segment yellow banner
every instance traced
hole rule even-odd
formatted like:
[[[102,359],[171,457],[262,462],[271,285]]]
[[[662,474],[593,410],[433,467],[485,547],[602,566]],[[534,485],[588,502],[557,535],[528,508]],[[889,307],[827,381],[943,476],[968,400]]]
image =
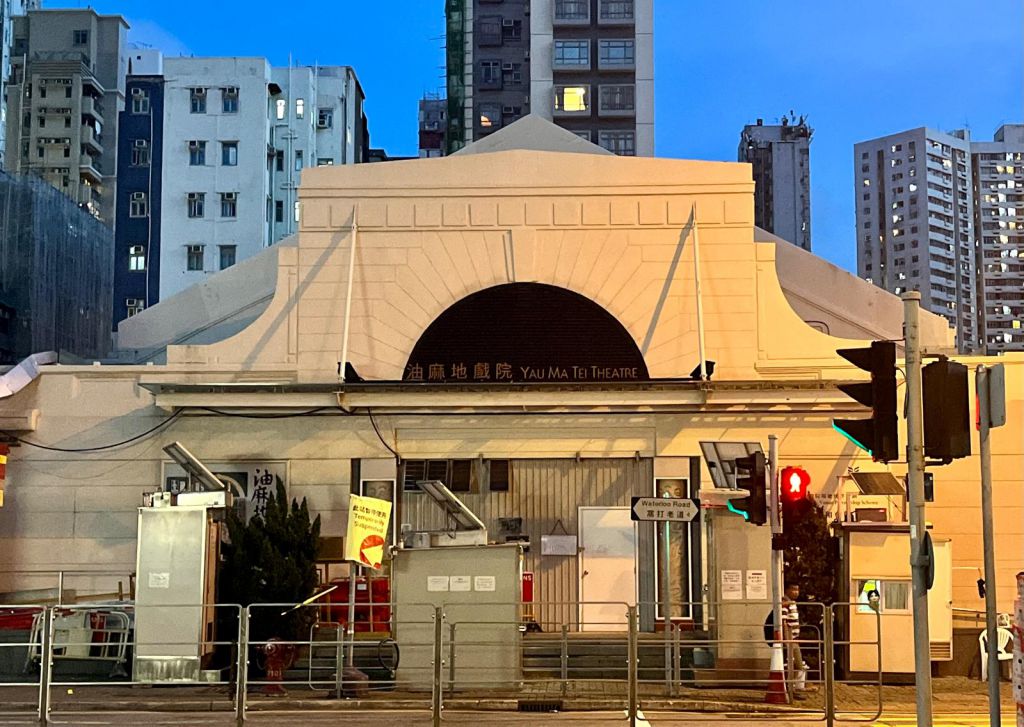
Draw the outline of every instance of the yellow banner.
[[[382,563],[388,532],[392,503],[381,499],[361,496],[352,494],[350,498],[347,532],[345,542],[345,559],[378,570]]]

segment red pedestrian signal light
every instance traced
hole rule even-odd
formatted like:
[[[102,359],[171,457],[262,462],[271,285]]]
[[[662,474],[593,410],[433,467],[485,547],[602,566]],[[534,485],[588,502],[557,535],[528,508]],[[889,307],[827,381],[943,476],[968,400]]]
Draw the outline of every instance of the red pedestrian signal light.
[[[810,479],[809,474],[802,467],[784,467],[781,472],[781,486],[783,498],[787,500],[795,500],[804,499],[807,495]]]

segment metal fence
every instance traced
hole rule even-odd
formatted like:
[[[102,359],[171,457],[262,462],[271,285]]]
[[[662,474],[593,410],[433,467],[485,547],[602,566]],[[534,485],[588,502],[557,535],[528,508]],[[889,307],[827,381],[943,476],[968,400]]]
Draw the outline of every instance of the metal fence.
[[[730,602],[681,604],[700,608],[669,611],[702,613],[702,620],[665,620],[641,632],[639,613],[648,603],[561,604],[560,612],[576,614],[565,622],[536,624],[530,604],[489,602],[373,604],[386,610],[387,620],[360,610],[354,623],[346,623],[347,609],[336,605],[259,604],[246,607],[228,604],[159,606],[159,619],[169,620],[203,611],[207,633],[193,641],[167,640],[151,627],[136,629],[137,610],[132,604],[0,606],[0,696],[0,717],[27,718],[40,724],[75,724],[75,715],[120,711],[216,712],[222,721],[242,724],[250,717],[279,719],[298,712],[401,709],[440,725],[447,711],[489,711],[488,722],[500,721],[502,712],[617,711],[636,725],[638,710],[648,714],[742,708],[755,717],[768,694],[774,696],[771,716],[823,721],[876,719],[882,712],[880,622],[876,614],[873,640],[836,639],[836,625],[855,604],[803,605],[804,625],[777,644],[765,633],[766,602]],[[855,647],[874,650],[878,673],[860,681],[841,678],[836,669],[838,651]],[[870,685],[877,695],[877,706],[843,706],[840,691],[853,684]],[[286,618],[298,636],[288,640],[270,636]],[[769,657],[773,650],[786,655],[773,674]],[[139,694],[136,687],[154,685],[171,687]]]

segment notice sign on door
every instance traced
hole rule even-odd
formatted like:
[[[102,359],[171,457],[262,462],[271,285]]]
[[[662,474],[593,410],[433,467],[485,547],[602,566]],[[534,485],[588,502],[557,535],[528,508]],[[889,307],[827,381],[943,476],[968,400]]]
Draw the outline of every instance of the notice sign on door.
[[[378,570],[382,564],[392,506],[392,503],[381,499],[351,494],[350,499],[347,530],[345,542],[345,556],[347,560]]]

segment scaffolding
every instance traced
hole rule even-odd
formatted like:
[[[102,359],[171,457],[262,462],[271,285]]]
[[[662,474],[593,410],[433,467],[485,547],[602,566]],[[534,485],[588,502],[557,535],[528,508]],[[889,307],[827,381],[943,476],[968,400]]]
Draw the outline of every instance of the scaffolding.
[[[36,177],[11,175],[0,170],[0,365],[11,364],[34,352],[57,351],[64,360],[101,358],[110,350],[111,338],[114,232],[56,188]]]

